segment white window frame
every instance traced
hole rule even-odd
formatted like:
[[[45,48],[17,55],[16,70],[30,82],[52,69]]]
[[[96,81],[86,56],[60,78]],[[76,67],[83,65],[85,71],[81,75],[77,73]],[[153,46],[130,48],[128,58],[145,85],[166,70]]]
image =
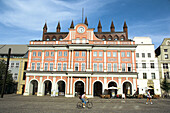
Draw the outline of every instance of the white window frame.
[[[117,57],[117,52],[113,52],[113,57]]]
[[[86,63],[81,63],[81,71],[85,71]],[[84,65],[84,66],[83,67],[83,65]]]
[[[99,63],[99,71],[103,71],[103,63]]]
[[[61,71],[61,67],[62,63],[60,62],[58,62],[57,66],[57,70],[60,71]]]
[[[58,56],[62,56],[62,51],[59,51],[59,52]]]
[[[46,63],[44,63],[44,69],[45,71],[48,71],[48,63],[46,62]],[[46,65],[47,64],[47,65]],[[47,66],[47,67],[46,66]]]
[[[122,63],[122,72],[126,72],[126,64],[124,63]]]
[[[53,71],[54,64],[53,63],[50,63],[50,71]],[[51,64],[52,64],[52,65]],[[52,66],[52,67],[51,66]]]
[[[45,56],[49,56],[49,51],[47,51],[45,55]]]
[[[103,52],[100,51],[99,53],[99,57],[103,57]]]
[[[36,52],[33,52],[33,56],[36,56]]]
[[[63,63],[63,71],[67,71],[67,63]]]
[[[31,70],[35,70],[35,64],[34,61],[31,65]],[[33,64],[34,64],[34,65],[33,66]]]
[[[121,57],[125,57],[125,52],[121,52]]]
[[[97,63],[93,63],[93,71],[97,71]],[[96,65],[96,66],[95,67],[95,65]]]
[[[82,52],[82,56],[85,56],[85,52],[83,50]]]
[[[41,52],[38,52],[38,56],[41,56]]]
[[[74,68],[75,71],[79,71],[79,63],[75,63]],[[76,67],[78,67],[78,70],[76,70]]]
[[[131,63],[126,64],[128,65],[128,72],[131,72],[132,70],[132,68]],[[130,71],[129,69],[130,66]]]
[[[131,56],[130,52],[127,52],[127,57],[131,57]]]
[[[51,52],[51,56],[54,56],[54,52]]]
[[[107,66],[108,69],[107,69],[110,73],[112,70],[112,64],[110,63],[108,63]]]
[[[64,51],[64,56],[67,56],[67,51]]]
[[[75,54],[76,57],[80,56],[79,55],[79,51],[76,51]]]
[[[39,69],[40,70],[40,62],[37,62],[37,67],[36,67],[38,71]],[[39,64],[39,68],[38,70],[38,63]]]
[[[117,72],[117,63],[113,63],[113,71],[116,72]]]
[[[93,53],[94,58],[95,57],[97,57],[97,52],[95,50]]]
[[[111,52],[107,52],[107,57],[111,57]]]

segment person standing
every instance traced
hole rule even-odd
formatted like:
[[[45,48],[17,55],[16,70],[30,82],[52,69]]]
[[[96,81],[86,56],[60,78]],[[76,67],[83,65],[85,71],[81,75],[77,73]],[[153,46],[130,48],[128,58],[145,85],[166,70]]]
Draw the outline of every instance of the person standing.
[[[146,104],[148,104],[149,99],[152,105],[153,104],[151,100],[150,90],[148,90],[147,95],[147,99]]]

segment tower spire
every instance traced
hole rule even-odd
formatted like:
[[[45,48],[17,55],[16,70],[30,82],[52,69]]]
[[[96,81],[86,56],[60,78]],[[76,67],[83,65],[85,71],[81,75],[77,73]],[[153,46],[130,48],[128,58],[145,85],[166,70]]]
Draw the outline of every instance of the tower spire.
[[[102,32],[102,28],[101,23],[99,18],[98,28],[98,32]]]
[[[124,22],[123,30],[126,34],[126,39],[128,39],[128,28],[125,20]]]
[[[115,32],[115,27],[113,21],[114,20],[112,20],[110,28],[111,32]]]
[[[74,25],[73,20],[72,20],[70,28],[74,28]]]
[[[60,32],[61,27],[60,26],[60,22],[59,20],[57,27],[56,32]]]
[[[86,16],[84,24],[86,24],[88,26],[87,16]]]

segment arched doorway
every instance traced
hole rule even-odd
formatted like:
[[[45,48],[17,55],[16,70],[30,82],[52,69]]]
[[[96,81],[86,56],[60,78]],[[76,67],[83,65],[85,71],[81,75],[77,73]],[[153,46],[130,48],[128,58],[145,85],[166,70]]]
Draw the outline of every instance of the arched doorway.
[[[30,94],[33,95],[37,95],[38,87],[38,82],[36,80],[32,80],[30,83]]]
[[[109,92],[111,97],[115,97],[117,94],[117,88],[116,90],[117,86],[116,82],[113,82],[113,81],[109,83],[108,86]]]
[[[77,81],[75,84],[75,96],[82,95],[84,92],[84,83],[81,81]]]
[[[123,85],[123,93],[126,95],[132,95],[132,86],[130,82],[124,82]]]
[[[150,90],[150,95],[154,95],[154,90],[153,86],[149,86],[149,89],[147,90]]]
[[[59,93],[57,94],[61,95],[65,95],[65,82],[63,81],[59,81],[58,84],[58,91]]]
[[[98,81],[94,83],[94,90],[93,94],[94,96],[98,96],[102,95],[102,83]]]
[[[45,87],[44,94],[46,95],[50,95],[51,94],[52,84],[50,80],[46,80],[44,83]]]

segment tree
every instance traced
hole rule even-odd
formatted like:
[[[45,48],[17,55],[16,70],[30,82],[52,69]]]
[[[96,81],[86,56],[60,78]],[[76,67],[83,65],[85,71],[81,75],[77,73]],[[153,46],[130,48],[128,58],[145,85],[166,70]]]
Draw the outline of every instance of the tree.
[[[170,89],[169,83],[167,82],[166,77],[165,77],[161,84],[161,87],[167,94]]]
[[[5,87],[5,93],[12,93],[14,89],[14,87],[16,83],[13,81],[12,74],[8,71],[6,82]],[[4,60],[0,60],[0,93],[2,88],[3,82],[3,80],[5,75],[6,65],[6,61]]]

